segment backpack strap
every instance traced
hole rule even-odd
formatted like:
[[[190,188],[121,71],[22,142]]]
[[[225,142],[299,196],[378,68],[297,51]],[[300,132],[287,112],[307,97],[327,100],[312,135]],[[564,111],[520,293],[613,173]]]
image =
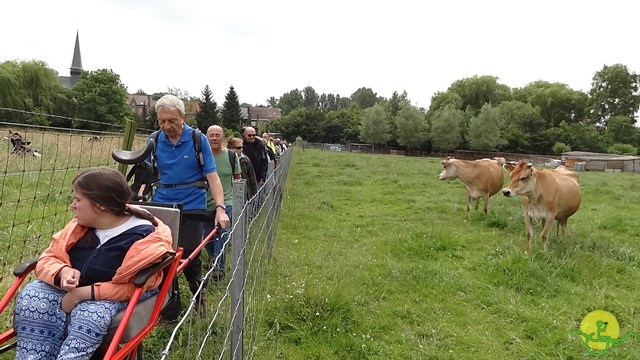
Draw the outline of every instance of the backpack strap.
[[[229,149],[227,149],[229,160],[232,170],[232,178],[236,171],[236,166],[237,154],[233,151]]]
[[[201,135],[201,131],[196,127],[192,127],[193,142],[194,144],[195,153],[201,167],[204,167],[204,159],[202,151]]]

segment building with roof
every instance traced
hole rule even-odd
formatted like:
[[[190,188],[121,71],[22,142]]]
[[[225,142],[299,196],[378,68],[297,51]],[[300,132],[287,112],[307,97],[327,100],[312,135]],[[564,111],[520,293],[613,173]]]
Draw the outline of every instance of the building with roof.
[[[583,171],[627,172],[640,172],[640,157],[636,156],[629,156],[617,154],[600,153],[577,151],[562,152],[562,161],[568,169]]]
[[[257,106],[253,107],[248,107],[248,114],[251,126],[256,128],[260,126],[261,123],[268,122],[278,119],[282,117],[281,110],[278,108],[269,107],[261,106]]]
[[[70,68],[70,76],[59,76],[59,80],[63,87],[68,88],[72,88],[77,82],[83,70],[81,56],[79,40],[79,32],[77,32],[76,37],[74,50],[71,67]]]

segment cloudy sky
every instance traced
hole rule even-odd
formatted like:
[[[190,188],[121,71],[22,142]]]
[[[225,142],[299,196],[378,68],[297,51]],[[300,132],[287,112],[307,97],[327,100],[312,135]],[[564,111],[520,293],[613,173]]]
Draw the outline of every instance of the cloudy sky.
[[[574,89],[588,91],[594,74],[605,65],[624,64],[633,72],[640,73],[639,17],[640,3],[617,0],[602,1],[544,0],[464,0],[432,1],[406,0],[381,1],[337,0],[244,0],[222,1],[186,0],[21,0],[3,2],[0,26],[0,61],[40,59],[62,75],[68,75],[76,34],[79,30],[83,66],[86,71],[108,68],[119,74],[130,92],[142,89],[149,93],[166,91],[169,86],[182,89],[198,97],[205,85],[209,85],[217,102],[222,103],[230,85],[234,86],[242,102],[264,105],[270,96],[278,97],[293,89],[311,86],[319,93],[332,93],[347,97],[360,87],[369,87],[380,96],[390,97],[393,91],[406,91],[413,105],[428,107],[432,94],[447,89],[453,81],[476,75],[493,75],[509,87],[520,87],[537,80],[566,83]]]

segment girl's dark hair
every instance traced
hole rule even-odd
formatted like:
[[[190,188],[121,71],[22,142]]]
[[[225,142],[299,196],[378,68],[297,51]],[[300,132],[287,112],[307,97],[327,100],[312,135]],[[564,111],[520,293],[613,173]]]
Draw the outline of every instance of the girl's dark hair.
[[[130,214],[149,221],[156,227],[158,224],[154,217],[145,210],[126,206],[131,197],[131,190],[129,185],[124,176],[119,172],[114,169],[105,167],[92,168],[81,171],[72,181],[72,186],[96,206],[100,206],[104,207],[106,211],[118,216],[126,214]]]

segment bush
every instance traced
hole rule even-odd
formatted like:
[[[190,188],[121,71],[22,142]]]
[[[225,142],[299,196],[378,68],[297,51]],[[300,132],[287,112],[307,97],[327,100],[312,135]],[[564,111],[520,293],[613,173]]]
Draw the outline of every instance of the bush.
[[[638,149],[634,146],[630,144],[628,144],[616,143],[607,149],[608,153],[634,156],[638,154]]]
[[[561,142],[557,142],[553,145],[552,150],[552,151],[555,155],[559,155],[565,152],[571,151],[571,146]]]

